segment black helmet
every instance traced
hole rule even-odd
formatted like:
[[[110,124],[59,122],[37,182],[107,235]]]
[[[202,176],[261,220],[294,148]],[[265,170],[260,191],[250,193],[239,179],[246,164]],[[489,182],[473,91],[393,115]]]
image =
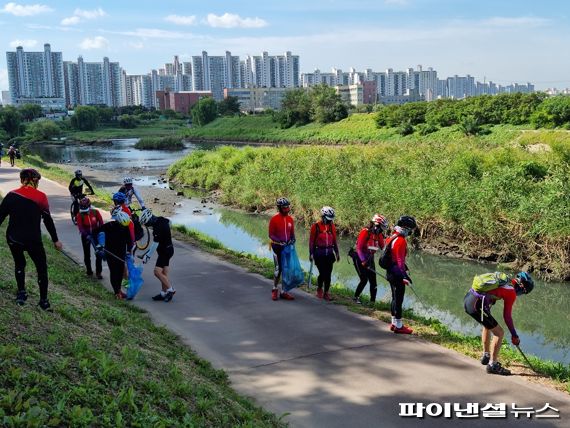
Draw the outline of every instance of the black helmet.
[[[515,277],[515,283],[514,287],[517,295],[528,294],[533,290],[534,286],[534,282],[532,278],[528,273],[523,271],[518,273]]]
[[[290,203],[288,199],[283,197],[276,199],[276,203],[277,207],[286,207],[290,206]]]
[[[411,216],[408,216],[404,215],[399,218],[396,224],[397,226],[409,229],[410,230],[414,229],[418,226],[417,225],[415,218]]]
[[[22,169],[20,172],[20,177],[21,181],[40,180],[41,178],[41,174],[36,170],[32,168],[25,168],[27,169]]]
[[[77,177],[81,177],[82,175],[82,170],[79,170],[79,169],[75,171],[75,176]]]

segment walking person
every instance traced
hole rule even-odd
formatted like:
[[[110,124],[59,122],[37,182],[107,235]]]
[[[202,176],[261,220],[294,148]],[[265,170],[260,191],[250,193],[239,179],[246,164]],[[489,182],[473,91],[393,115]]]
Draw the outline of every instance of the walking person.
[[[527,272],[519,272],[513,279],[503,272],[495,272],[475,276],[471,287],[464,299],[464,310],[482,326],[482,337],[483,355],[480,361],[486,368],[487,373],[507,376],[512,373],[503,367],[499,361],[500,348],[504,337],[504,330],[498,323],[491,313],[491,307],[499,300],[504,300],[503,318],[511,334],[511,343],[517,347],[520,343],[520,339],[516,331],[512,315],[512,310],[517,297],[531,292],[534,287],[534,281]],[[493,337],[491,347],[491,333]]]
[[[123,186],[119,188],[119,192],[126,194],[126,204],[130,209],[132,202],[132,198],[134,195],[139,203],[141,210],[145,210],[145,204],[143,199],[139,191],[134,187],[133,182],[133,177],[125,177],[123,180]]]
[[[98,231],[104,225],[100,212],[91,205],[89,198],[85,197],[79,201],[79,211],[76,217],[76,223],[80,233],[84,257],[84,262],[86,269],[86,274],[91,277],[93,274],[91,263],[91,250],[92,244],[97,242],[96,239]],[[100,255],[95,252],[95,270],[97,279],[102,279],[102,259]]]
[[[133,214],[131,210],[126,203],[127,199],[126,195],[122,192],[117,192],[112,195],[112,199],[114,204],[114,209],[113,207],[112,213],[116,211],[116,210],[120,210],[126,213],[132,221]],[[131,234],[131,239],[134,245],[135,239],[135,229],[134,224],[131,220],[128,227]]]
[[[69,191],[73,201],[73,213],[75,217],[79,211],[79,201],[85,196],[84,191],[84,185],[89,189],[91,196],[95,193],[91,185],[87,179],[83,175],[81,170],[76,170],[74,178],[72,178],[68,186]]]
[[[162,288],[160,293],[151,298],[158,301],[170,302],[176,292],[172,285],[168,276],[169,270],[169,263],[174,254],[174,249],[171,236],[171,229],[170,222],[167,218],[159,216],[154,216],[151,209],[146,208],[141,214],[140,220],[142,224],[152,228],[153,236],[153,243],[147,252],[142,255],[143,264],[146,264],[156,250],[158,256],[154,270],[154,275],[161,283]]]
[[[113,220],[106,223],[102,226],[98,235],[98,243],[97,250],[100,256],[104,254],[108,265],[111,285],[116,298],[122,300],[127,296],[121,289],[124,272],[126,267],[125,263],[126,257],[132,257],[131,253],[133,244],[129,230],[129,224],[131,220],[127,213],[120,210],[115,210],[112,215]]]
[[[290,203],[287,198],[281,197],[276,202],[278,213],[272,217],[269,223],[269,236],[273,253],[274,263],[274,282],[272,292],[272,300],[276,301],[280,298],[287,300],[295,300],[294,296],[288,292],[283,292],[280,282],[282,271],[281,254],[285,246],[295,243],[294,220],[290,215]]]
[[[4,156],[3,147],[4,147],[2,143],[0,141],[0,167],[2,162],[2,157]]]
[[[377,282],[374,258],[376,251],[384,249],[384,234],[388,228],[388,223],[385,217],[379,214],[374,214],[373,218],[368,226],[362,229],[358,236],[355,250],[351,251],[351,254],[356,271],[359,277],[360,281],[356,288],[353,300],[356,304],[361,304],[360,295],[368,282],[370,285],[370,300],[372,304],[376,301],[377,289]]]
[[[41,178],[40,173],[34,169],[22,169],[20,173],[21,187],[8,193],[0,205],[0,226],[6,217],[10,216],[9,222],[6,233],[6,238],[14,260],[15,268],[15,276],[18,289],[16,299],[17,304],[24,305],[28,297],[25,286],[25,273],[26,261],[24,253],[27,252],[36,268],[37,278],[40,294],[39,307],[44,310],[50,310],[50,304],[48,298],[48,278],[47,261],[43,244],[40,224],[42,220],[57,250],[61,250],[63,246],[59,240],[53,220],[50,214],[47,196],[37,189]]]
[[[11,167],[13,167],[15,166],[15,162],[17,151],[17,149],[12,145],[10,145],[7,153],[8,155]]]
[[[397,222],[392,235],[386,241],[386,248],[385,252],[389,252],[390,259],[387,269],[387,279],[390,285],[392,297],[391,308],[392,321],[390,328],[394,333],[401,334],[410,334],[414,331],[403,324],[402,317],[402,309],[406,288],[406,286],[412,283],[406,263],[407,249],[406,237],[410,235],[417,226],[415,218],[410,216],[401,216]]]
[[[316,294],[318,298],[323,298],[328,301],[332,300],[329,291],[331,283],[331,278],[334,262],[340,260],[336,228],[334,224],[335,212],[333,208],[325,205],[321,210],[321,220],[315,223],[311,226],[309,243],[309,258],[311,262],[314,262],[319,272],[317,280],[317,290]]]

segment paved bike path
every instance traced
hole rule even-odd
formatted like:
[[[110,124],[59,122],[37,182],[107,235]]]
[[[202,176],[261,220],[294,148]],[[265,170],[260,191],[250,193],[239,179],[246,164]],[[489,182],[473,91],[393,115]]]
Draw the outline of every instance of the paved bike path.
[[[477,361],[412,336],[396,336],[388,330],[387,324],[349,312],[344,307],[328,304],[299,291],[294,302],[270,300],[271,282],[182,242],[175,241],[175,254],[171,266],[171,274],[177,293],[171,303],[154,302],[149,298],[159,290],[159,284],[152,274],[154,259],[144,268],[145,283],[133,304],[148,310],[155,321],[166,326],[176,333],[201,356],[227,371],[235,389],[255,399],[261,405],[279,415],[289,413],[285,418],[293,427],[349,427],[456,426],[460,424],[470,426],[567,426],[570,415],[570,399],[567,395],[529,382],[518,376],[502,377],[488,375]],[[399,416],[400,402],[419,403],[481,403],[507,403],[507,412],[512,404],[541,408],[547,403],[559,410],[560,419],[516,419],[509,413],[506,419],[458,419],[454,413],[451,417],[404,418]],[[43,178],[39,189],[47,193],[59,236],[68,252],[82,258],[79,235],[69,219],[70,200],[66,188]],[[5,194],[19,184],[16,169],[0,167],[0,191]],[[108,288],[108,276],[105,270],[105,284]]]

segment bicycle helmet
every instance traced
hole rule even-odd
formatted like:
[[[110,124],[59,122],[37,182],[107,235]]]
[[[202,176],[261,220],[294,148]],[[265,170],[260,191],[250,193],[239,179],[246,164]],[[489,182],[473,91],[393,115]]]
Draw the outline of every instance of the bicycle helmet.
[[[131,220],[128,214],[125,212],[121,210],[114,213],[112,216],[113,219],[118,222],[123,226],[128,226]]]
[[[383,216],[379,214],[374,214],[374,215],[371,221],[375,225],[380,226],[383,230],[387,230],[388,228],[388,223],[387,219]]]
[[[533,290],[535,284],[533,279],[528,273],[523,271],[517,274],[514,279],[514,287],[517,295],[528,294]]]
[[[41,174],[36,170],[32,168],[25,168],[27,169],[22,169],[20,172],[20,178],[22,182],[37,181],[41,180]]]
[[[415,218],[411,216],[404,215],[399,218],[396,225],[400,227],[405,228],[411,230],[416,229],[417,225]]]
[[[133,183],[133,178],[131,177],[124,177],[123,182],[123,184],[128,185],[130,184],[131,186]]]
[[[325,206],[321,208],[321,214],[323,218],[324,219],[330,221],[334,220],[335,216],[335,212],[333,208],[329,206]]]
[[[144,225],[146,225],[151,222],[151,221],[154,216],[151,209],[149,208],[147,208],[143,210],[140,217],[140,222]]]
[[[75,176],[79,178],[80,177],[82,177],[82,171],[80,170],[76,170],[75,172]]]
[[[90,199],[86,197],[83,197],[79,202],[79,212],[83,213],[87,213],[89,211],[91,204]]]
[[[112,200],[117,203],[120,204],[122,204],[126,202],[127,200],[127,196],[122,192],[117,192],[112,195]]]
[[[280,197],[282,198],[278,198],[276,202],[277,207],[281,208],[290,206],[290,203],[288,199],[284,197]]]

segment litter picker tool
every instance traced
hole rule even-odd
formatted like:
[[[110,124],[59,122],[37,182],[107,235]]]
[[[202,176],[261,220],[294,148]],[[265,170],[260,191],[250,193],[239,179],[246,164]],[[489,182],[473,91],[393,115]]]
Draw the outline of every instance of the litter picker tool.
[[[531,370],[535,372],[537,374],[539,374],[534,368],[522,350],[519,345],[516,345],[516,348],[519,350],[520,354],[521,354]]]

